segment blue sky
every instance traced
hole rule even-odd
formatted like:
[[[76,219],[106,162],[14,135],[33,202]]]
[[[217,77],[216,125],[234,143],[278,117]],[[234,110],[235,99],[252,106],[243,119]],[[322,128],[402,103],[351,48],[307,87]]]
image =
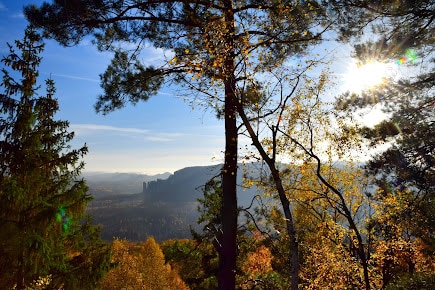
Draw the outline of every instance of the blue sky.
[[[64,48],[53,41],[47,40],[40,71],[40,84],[50,76],[55,80],[60,108],[58,118],[70,121],[70,129],[77,134],[71,145],[74,149],[86,143],[90,153],[85,157],[86,171],[129,172],[138,172],[150,174],[175,171],[184,167],[214,164],[223,162],[224,138],[223,122],[216,119],[213,111],[205,111],[199,107],[193,108],[176,95],[175,89],[163,88],[157,96],[152,97],[149,101],[140,103],[135,106],[130,105],[105,116],[95,113],[93,106],[98,95],[102,93],[98,75],[104,72],[111,59],[111,54],[100,52],[87,40],[75,47]],[[43,1],[38,0],[0,0],[0,56],[8,55],[7,42],[12,43],[17,39],[22,39],[27,23],[22,13],[23,6],[33,3],[40,5]],[[337,49],[341,56],[338,64],[333,67],[339,72],[345,69],[343,65],[349,62],[349,49],[343,45]],[[149,47],[144,54],[148,62],[158,62],[162,57],[163,51]]]
[[[111,59],[111,54],[100,52],[88,42],[84,41],[78,46],[65,48],[50,40],[46,44],[40,69],[40,84],[50,76],[55,80],[60,109],[58,118],[69,121],[71,130],[77,134],[71,146],[76,148],[86,143],[89,148],[89,152],[85,159],[87,171],[130,172],[141,172],[151,174],[176,170],[189,166],[214,164],[222,162],[222,151],[224,147],[224,134],[223,123],[215,118],[213,112],[206,112],[198,107],[193,109],[180,98],[175,96],[169,89],[164,89],[156,96],[152,97],[149,101],[140,103],[135,106],[131,105],[105,116],[95,113],[93,106],[97,97],[102,91],[100,87],[99,74],[103,73]],[[22,13],[22,7],[31,3],[39,3],[43,1],[34,1],[0,0],[0,53],[2,57],[8,54],[7,42],[12,43],[16,39],[21,39],[27,23]],[[156,61],[161,56],[161,52],[150,47],[146,52],[150,61]]]

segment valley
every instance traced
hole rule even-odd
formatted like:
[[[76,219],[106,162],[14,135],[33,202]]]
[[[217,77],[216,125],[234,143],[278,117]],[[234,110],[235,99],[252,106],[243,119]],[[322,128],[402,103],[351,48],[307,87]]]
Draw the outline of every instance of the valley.
[[[143,241],[152,236],[158,241],[173,239],[191,238],[190,227],[198,231],[202,228],[196,223],[199,216],[197,199],[203,196],[202,188],[207,181],[218,175],[221,166],[199,166],[185,168],[177,171],[173,174],[167,173],[151,176],[139,174],[119,173],[96,173],[88,172],[83,175],[89,187],[89,192],[94,198],[87,208],[87,212],[92,215],[94,224],[100,225],[102,229],[102,236],[104,240],[110,241],[116,238],[127,239],[131,241]],[[257,193],[255,189],[245,189],[241,188],[238,197],[240,206],[248,206],[253,196]],[[239,184],[242,183],[242,172],[247,172],[247,168],[240,168]]]

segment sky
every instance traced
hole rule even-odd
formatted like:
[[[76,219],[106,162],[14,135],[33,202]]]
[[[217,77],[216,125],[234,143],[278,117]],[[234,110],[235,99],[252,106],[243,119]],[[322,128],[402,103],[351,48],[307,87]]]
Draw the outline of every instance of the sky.
[[[56,95],[59,101],[60,111],[57,118],[70,121],[70,130],[76,133],[71,146],[76,149],[86,143],[90,151],[85,158],[85,171],[130,172],[153,174],[175,171],[185,167],[221,163],[224,146],[224,135],[223,122],[216,119],[212,111],[207,112],[200,108],[193,108],[173,92],[165,88],[146,102],[139,103],[135,106],[131,105],[106,115],[97,114],[93,108],[98,95],[102,93],[100,86],[99,75],[104,72],[112,57],[109,53],[100,53],[89,41],[83,41],[79,46],[65,48],[48,39],[42,55],[43,59],[39,69],[40,75],[39,83],[50,77],[55,81]],[[22,6],[33,3],[41,3],[41,1],[0,0],[0,53],[2,57],[8,54],[7,42],[12,44],[16,39],[22,39],[27,22],[22,13]],[[150,48],[146,53],[149,57],[148,61],[156,61],[161,55],[161,51]]]
[[[99,52],[88,40],[82,41],[78,46],[65,48],[51,40],[46,40],[45,50],[42,55],[43,59],[39,68],[40,76],[39,83],[50,77],[54,80],[57,91],[55,96],[59,101],[60,110],[57,117],[70,122],[70,130],[75,132],[75,138],[71,144],[72,148],[80,148],[85,142],[89,150],[84,160],[86,164],[85,171],[126,172],[153,174],[175,171],[185,167],[223,163],[224,137],[224,122],[216,119],[213,111],[205,111],[201,108],[190,106],[170,88],[162,88],[158,95],[152,97],[146,102],[139,103],[135,106],[131,105],[106,115],[97,114],[93,108],[98,95],[102,93],[100,86],[99,75],[104,72],[111,59],[112,54]],[[44,2],[39,0],[0,0],[0,56],[6,56],[9,52],[6,43],[12,43],[17,39],[22,39],[27,22],[22,13],[23,6],[34,3],[38,5]],[[163,56],[163,51],[150,47],[144,53],[146,61],[150,63],[158,62]]]

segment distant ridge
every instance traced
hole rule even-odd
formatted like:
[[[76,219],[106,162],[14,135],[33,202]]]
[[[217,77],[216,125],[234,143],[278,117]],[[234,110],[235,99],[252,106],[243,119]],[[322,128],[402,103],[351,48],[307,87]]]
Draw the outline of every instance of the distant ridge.
[[[155,201],[178,202],[196,201],[202,194],[201,188],[212,178],[218,175],[222,165],[215,165],[213,166],[201,166],[187,167],[174,172],[175,173],[164,179],[158,179],[146,182],[143,188],[143,192],[150,200]]]
[[[94,223],[102,225],[102,237],[109,241],[115,237],[124,238],[133,241],[144,241],[148,236],[153,236],[159,241],[175,238],[191,238],[189,225],[200,230],[196,222],[199,215],[197,210],[198,204],[197,199],[203,196],[202,188],[208,180],[218,175],[222,165],[213,165],[209,166],[197,166],[184,168],[176,171],[172,174],[166,174],[149,176],[140,174],[116,173],[107,174],[85,175],[91,193],[95,198],[88,207],[88,212],[94,216]],[[258,193],[255,188],[246,190],[238,186],[238,204],[245,207],[249,205],[253,197]],[[238,184],[242,185],[243,172],[248,172],[254,165],[239,165]]]
[[[81,176],[85,178],[88,178],[93,181],[126,181],[132,178],[133,177],[141,177],[146,179],[147,180],[165,179],[171,175],[171,173],[167,172],[163,173],[150,175],[150,174],[135,173],[117,172],[110,172],[90,171],[84,171]]]
[[[130,173],[110,173],[84,174],[83,176],[87,181],[91,193],[95,199],[88,205],[88,212],[93,215],[95,223],[102,225],[102,237],[110,242],[114,237],[125,238],[132,241],[144,241],[148,236],[153,236],[159,241],[175,238],[191,238],[189,226],[192,226],[198,230],[202,228],[196,224],[199,215],[197,199],[203,196],[203,187],[208,180],[218,175],[222,165],[211,165],[209,166],[201,166],[187,167],[176,171],[172,174],[168,173],[153,175]],[[244,174],[257,180],[261,171],[266,177],[269,171],[263,163],[250,163],[248,164],[239,164],[238,175],[238,190],[237,194],[238,206],[247,208],[253,199],[260,191],[255,187],[248,189],[242,187]],[[335,166],[344,168],[344,164],[336,162]],[[263,198],[262,202],[268,202],[268,198]],[[259,204],[254,201],[253,207]]]
[[[154,180],[160,179],[164,179],[168,178],[171,174],[167,172],[162,174],[150,175],[135,173],[119,173],[89,172],[85,172],[80,176],[85,179],[89,187],[89,191],[95,198],[110,195],[117,195],[132,194],[139,193],[143,191],[143,182],[148,182]]]
[[[153,202],[155,201],[172,202],[196,202],[198,198],[203,197],[203,186],[211,179],[218,176],[223,164],[218,165],[202,166],[187,167],[174,172],[174,174],[165,179],[159,179],[147,182],[143,187],[143,192],[146,200]],[[238,176],[238,198],[240,206],[249,204],[251,199],[257,192],[255,188],[247,189],[242,189],[243,172],[251,172],[255,165],[251,164],[243,165],[239,163]]]

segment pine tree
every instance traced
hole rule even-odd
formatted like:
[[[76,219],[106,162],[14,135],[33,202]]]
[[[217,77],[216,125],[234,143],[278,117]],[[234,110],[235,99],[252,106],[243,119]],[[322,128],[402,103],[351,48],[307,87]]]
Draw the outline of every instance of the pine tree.
[[[108,266],[109,256],[109,248],[99,237],[99,232],[84,217],[84,210],[91,198],[87,193],[87,187],[83,179],[79,179],[79,174],[85,164],[80,160],[88,150],[86,146],[71,150],[68,144],[74,137],[74,133],[68,131],[68,122],[54,119],[55,114],[59,110],[58,101],[54,98],[55,88],[53,80],[46,80],[46,95],[39,95],[40,88],[37,84],[38,68],[42,58],[39,56],[44,47],[40,35],[31,27],[27,27],[23,41],[15,41],[15,47],[9,44],[10,54],[2,59],[5,66],[2,70],[3,76],[1,85],[4,89],[0,96],[0,224],[0,289],[25,289],[37,280],[44,279],[53,287],[62,285],[68,289],[90,289],[95,287]]]

